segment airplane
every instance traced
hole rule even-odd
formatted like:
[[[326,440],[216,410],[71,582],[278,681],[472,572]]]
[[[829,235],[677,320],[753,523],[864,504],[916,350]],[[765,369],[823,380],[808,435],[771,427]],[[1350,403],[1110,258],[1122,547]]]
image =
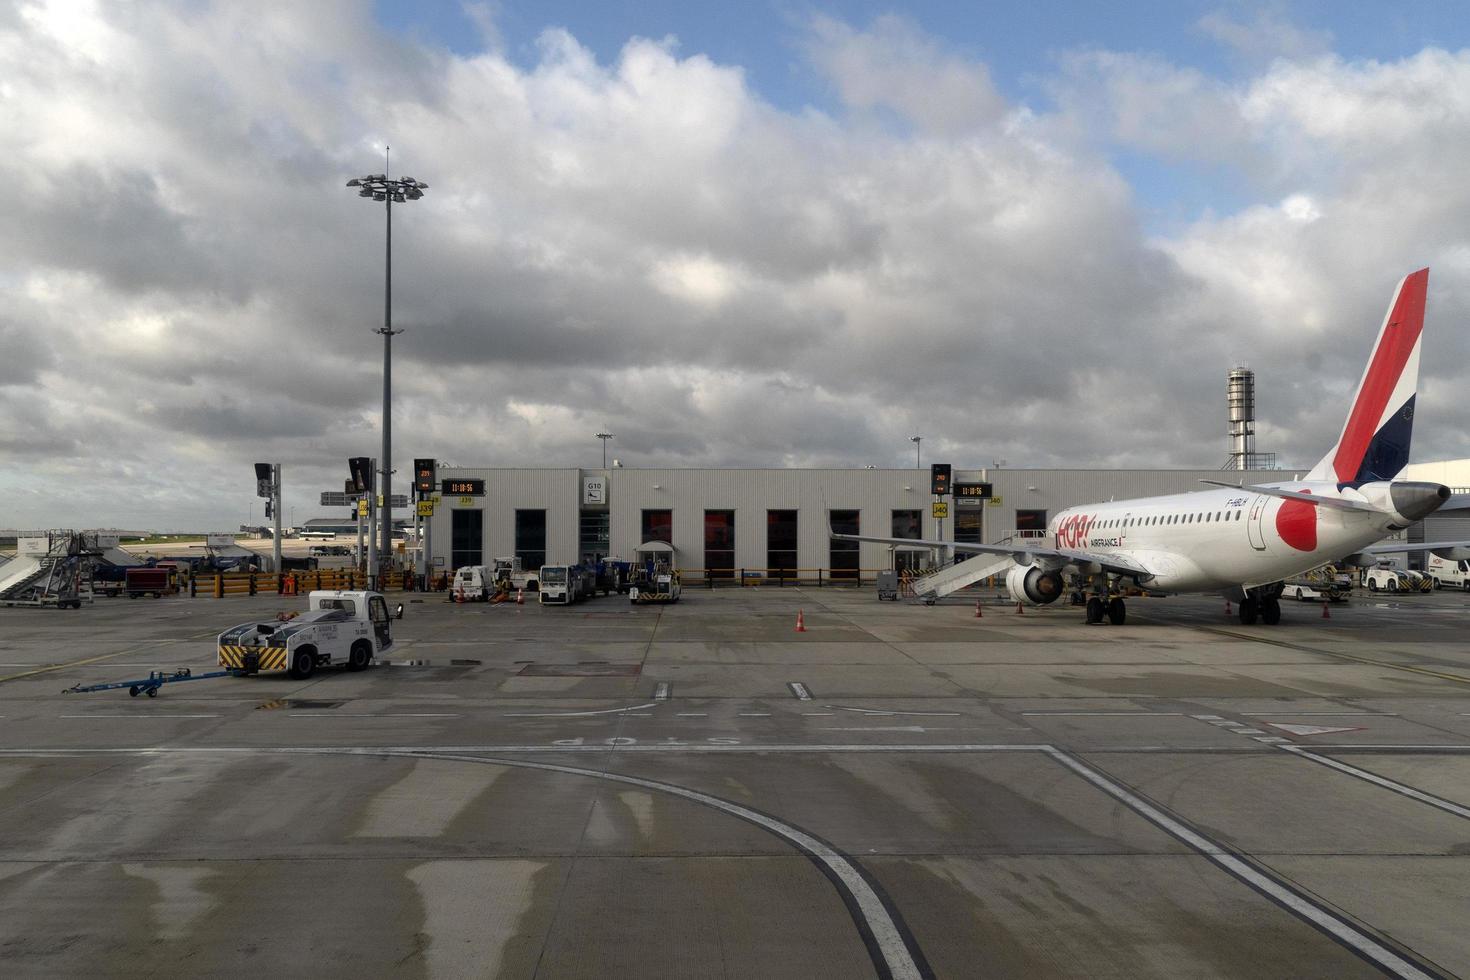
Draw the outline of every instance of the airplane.
[[[1441,483],[1396,480],[1408,463],[1428,277],[1428,268],[1408,274],[1397,286],[1338,441],[1303,479],[1260,485],[1240,485],[1204,479],[1219,489],[1091,504],[1065,509],[1050,521],[1044,538],[989,545],[830,533],[832,539],[929,546],[1012,558],[1004,582],[1014,601],[1045,606],[1070,590],[1084,597],[1086,623],[1122,625],[1126,619],[1126,604],[1119,592],[1131,586],[1154,594],[1213,593],[1238,602],[1240,623],[1275,625],[1281,620],[1280,596],[1286,580],[1328,562],[1368,565],[1380,554],[1426,550],[1453,559],[1470,558],[1470,541],[1374,545],[1443,507],[1452,495]]]

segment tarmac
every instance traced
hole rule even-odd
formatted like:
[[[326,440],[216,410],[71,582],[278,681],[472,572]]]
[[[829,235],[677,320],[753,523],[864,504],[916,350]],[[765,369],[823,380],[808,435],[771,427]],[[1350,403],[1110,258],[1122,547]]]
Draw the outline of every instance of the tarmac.
[[[216,632],[305,602],[286,598],[102,600],[79,611],[0,608],[0,976],[639,977],[1438,977],[1470,974],[1470,595],[1359,596],[1349,605],[1287,604],[1281,626],[1242,627],[1214,597],[1130,599],[1127,626],[1085,626],[1080,608],[961,603],[931,607],[877,601],[871,589],[689,589],[676,606],[636,608],[614,596],[567,608],[447,603],[441,595],[406,594],[389,662],[359,675],[329,669],[304,682],[273,674],[166,685],[155,698],[60,692],[71,685],[143,677],[152,669],[213,670]]]

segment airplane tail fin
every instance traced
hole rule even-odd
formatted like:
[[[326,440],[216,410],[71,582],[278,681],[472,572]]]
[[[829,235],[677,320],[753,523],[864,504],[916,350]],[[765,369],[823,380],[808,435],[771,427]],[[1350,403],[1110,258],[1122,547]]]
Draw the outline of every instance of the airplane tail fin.
[[[1425,268],[1409,274],[1399,283],[1374,346],[1372,356],[1356,390],[1348,418],[1337,443],[1309,473],[1307,480],[1355,484],[1396,478],[1408,463],[1419,371],[1420,349],[1429,269]]]

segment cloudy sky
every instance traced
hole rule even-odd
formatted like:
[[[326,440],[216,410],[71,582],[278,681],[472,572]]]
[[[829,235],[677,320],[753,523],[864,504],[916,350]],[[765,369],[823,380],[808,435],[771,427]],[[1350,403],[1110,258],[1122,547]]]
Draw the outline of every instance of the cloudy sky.
[[[1470,33],[1460,4],[1210,3],[1061,4],[568,2],[400,4],[0,0],[0,116],[8,185],[0,248],[0,527],[231,528],[255,515],[252,462],[285,464],[288,520],[319,516],[318,491],[340,488],[347,456],[379,452],[384,207],[358,199],[344,181],[384,167],[429,183],[424,200],[394,209],[394,442],[401,490],[416,454],[473,466],[598,466],[598,430],[616,433],[610,452],[630,466],[907,466],[920,433],[926,459],[969,465],[1218,467],[1226,457],[1224,375],[1236,363],[1257,370],[1260,449],[1307,467],[1333,442],[1396,280],[1424,264],[1432,267],[1415,458],[1470,457],[1464,378],[1470,358]]]

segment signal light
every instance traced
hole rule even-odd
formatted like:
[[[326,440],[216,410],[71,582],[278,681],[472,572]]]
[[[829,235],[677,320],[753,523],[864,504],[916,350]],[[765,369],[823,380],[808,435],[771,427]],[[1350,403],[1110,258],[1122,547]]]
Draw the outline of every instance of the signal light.
[[[944,463],[931,464],[931,492],[936,495],[948,495],[950,490],[952,471],[952,465]]]

